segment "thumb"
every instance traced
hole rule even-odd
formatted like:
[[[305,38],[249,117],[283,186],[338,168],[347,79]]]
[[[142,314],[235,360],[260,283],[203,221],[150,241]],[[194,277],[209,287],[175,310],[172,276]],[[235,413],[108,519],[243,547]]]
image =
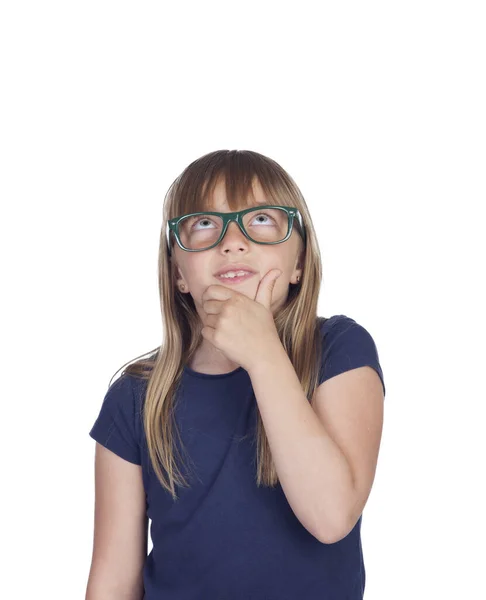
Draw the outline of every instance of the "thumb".
[[[273,291],[277,280],[283,273],[280,269],[272,269],[263,277],[259,284],[255,298],[255,302],[256,301],[263,305],[268,309],[271,309]]]

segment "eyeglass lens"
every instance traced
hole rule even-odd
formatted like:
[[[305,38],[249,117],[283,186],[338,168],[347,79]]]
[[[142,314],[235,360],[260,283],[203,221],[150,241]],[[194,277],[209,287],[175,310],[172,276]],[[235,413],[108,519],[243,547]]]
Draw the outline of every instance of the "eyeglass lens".
[[[251,239],[256,242],[277,242],[282,240],[286,237],[289,227],[289,221],[287,212],[277,208],[255,209],[245,214],[242,219],[244,229]],[[193,250],[202,250],[211,246],[216,243],[220,236],[223,228],[223,219],[215,215],[208,215],[201,214],[194,216],[189,216],[179,222],[179,236],[184,247]]]

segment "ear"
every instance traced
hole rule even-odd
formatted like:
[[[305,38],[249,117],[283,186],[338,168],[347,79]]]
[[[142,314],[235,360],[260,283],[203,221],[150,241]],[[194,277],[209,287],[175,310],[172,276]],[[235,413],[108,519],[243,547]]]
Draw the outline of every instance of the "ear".
[[[298,276],[301,281],[302,277],[304,258],[304,250],[301,250],[296,260],[292,274],[289,282],[295,285],[301,282],[297,280]]]
[[[175,285],[178,292],[183,293],[189,293],[189,287],[176,262],[174,261],[173,263],[175,271]]]

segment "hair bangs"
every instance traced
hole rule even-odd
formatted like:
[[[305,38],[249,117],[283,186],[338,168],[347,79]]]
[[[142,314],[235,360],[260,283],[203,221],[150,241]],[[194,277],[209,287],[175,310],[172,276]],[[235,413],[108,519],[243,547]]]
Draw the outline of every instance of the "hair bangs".
[[[214,192],[216,187],[220,182],[224,182],[226,200],[231,211],[235,211],[258,205],[254,192],[254,183],[259,183],[266,198],[265,204],[270,204],[288,206],[296,206],[296,202],[300,204],[292,191],[292,186],[287,180],[287,175],[275,161],[253,151],[223,150],[208,154],[190,164],[180,176],[172,198],[173,202],[171,213],[171,217],[197,212],[202,212],[214,210]]]

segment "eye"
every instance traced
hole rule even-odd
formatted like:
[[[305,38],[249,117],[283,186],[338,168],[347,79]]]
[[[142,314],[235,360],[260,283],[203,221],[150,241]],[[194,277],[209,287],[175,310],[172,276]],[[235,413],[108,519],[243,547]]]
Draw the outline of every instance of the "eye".
[[[208,217],[206,216],[198,218],[194,223],[193,222],[192,229],[194,229],[196,225],[200,223],[205,221],[213,224],[214,226],[214,222]],[[209,227],[203,227],[203,229],[207,229]]]
[[[252,217],[252,221],[261,217],[263,217],[270,220],[274,224],[275,224],[275,220],[269,215],[265,213],[259,213],[259,214]],[[264,225],[267,223],[263,222],[265,223],[259,223]]]

